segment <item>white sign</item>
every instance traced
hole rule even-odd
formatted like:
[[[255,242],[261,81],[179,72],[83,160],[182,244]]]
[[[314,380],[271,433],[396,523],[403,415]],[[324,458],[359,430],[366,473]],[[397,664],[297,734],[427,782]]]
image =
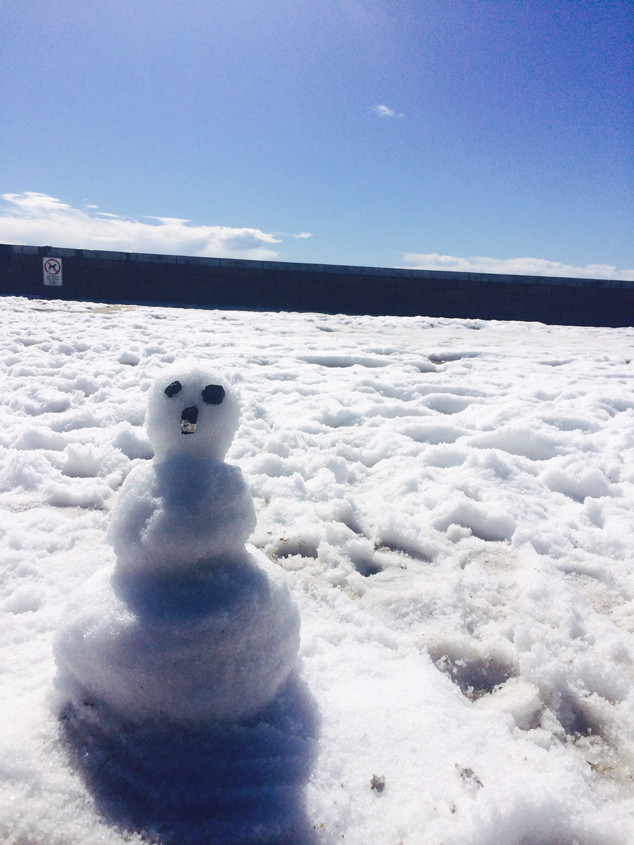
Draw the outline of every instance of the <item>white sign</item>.
[[[62,259],[55,257],[43,257],[43,284],[49,286],[62,286]]]

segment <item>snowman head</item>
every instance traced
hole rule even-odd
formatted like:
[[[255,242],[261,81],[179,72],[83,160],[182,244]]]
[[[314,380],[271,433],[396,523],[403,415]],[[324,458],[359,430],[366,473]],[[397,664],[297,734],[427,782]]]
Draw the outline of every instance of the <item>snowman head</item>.
[[[175,364],[157,377],[150,391],[145,423],[149,438],[154,449],[155,458],[161,461],[174,456],[208,457],[223,461],[237,429],[239,420],[239,402],[228,381],[203,363],[193,364]]]

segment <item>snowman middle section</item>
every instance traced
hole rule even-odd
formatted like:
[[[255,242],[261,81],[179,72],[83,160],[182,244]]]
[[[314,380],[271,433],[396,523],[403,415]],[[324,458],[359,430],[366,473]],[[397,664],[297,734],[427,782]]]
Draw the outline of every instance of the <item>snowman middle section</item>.
[[[148,577],[173,574],[199,573],[244,555],[245,544],[256,523],[253,501],[238,467],[210,457],[178,455],[135,468],[130,474],[120,492],[108,531],[107,537],[115,552],[117,560],[116,567],[118,578],[141,582],[145,573]]]

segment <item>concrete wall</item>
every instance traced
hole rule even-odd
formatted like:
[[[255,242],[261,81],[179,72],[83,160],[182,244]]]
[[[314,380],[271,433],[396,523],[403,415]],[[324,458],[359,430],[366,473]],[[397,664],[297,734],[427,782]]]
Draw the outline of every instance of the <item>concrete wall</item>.
[[[532,320],[555,324],[610,326],[630,326],[634,324],[634,283],[616,281],[339,266],[156,255],[0,244],[0,294],[113,303],[134,303],[221,308],[383,315],[415,315],[512,320]],[[63,285],[59,288],[43,284],[43,260],[46,256],[62,258]]]

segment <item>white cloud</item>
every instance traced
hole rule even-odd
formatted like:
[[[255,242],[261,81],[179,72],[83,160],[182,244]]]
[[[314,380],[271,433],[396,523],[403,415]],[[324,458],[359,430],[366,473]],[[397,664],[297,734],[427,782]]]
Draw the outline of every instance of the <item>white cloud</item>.
[[[372,109],[380,118],[398,118],[402,119],[406,116],[402,113],[398,113],[389,107],[383,104],[378,104],[373,106],[372,105]]]
[[[604,279],[634,281],[634,269],[626,270],[618,270],[614,265],[592,264],[584,266],[569,265],[544,259],[532,258],[498,259],[487,257],[462,258],[445,255],[408,253],[404,257],[405,265],[412,269],[441,270],[448,271],[545,276]]]
[[[0,242],[33,245],[49,245],[62,247],[201,256],[230,257],[263,260],[276,259],[278,254],[272,246],[283,242],[278,233],[267,233],[257,229],[194,224],[183,218],[147,217],[141,220],[133,220],[107,212],[97,211],[94,205],[76,208],[56,198],[38,192],[25,192],[20,194],[10,193],[3,194],[4,207],[0,206]],[[300,233],[299,237],[310,237],[309,233]]]
[[[313,237],[313,234],[308,232],[293,233],[285,232],[275,232],[274,235],[281,238],[287,238],[285,237],[296,239],[307,239]]]

